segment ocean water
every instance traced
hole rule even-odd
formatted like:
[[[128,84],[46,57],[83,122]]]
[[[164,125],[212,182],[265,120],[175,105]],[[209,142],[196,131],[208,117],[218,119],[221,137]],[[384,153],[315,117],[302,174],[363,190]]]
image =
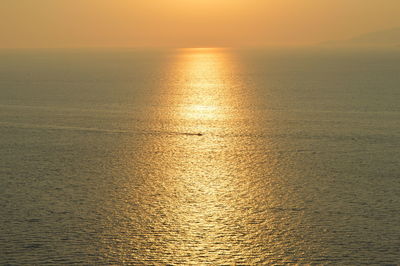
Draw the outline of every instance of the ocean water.
[[[288,263],[345,264],[399,264],[400,258],[400,50],[354,50],[318,48],[286,49],[271,48],[262,50],[193,49],[163,50],[47,50],[18,51],[4,50],[0,52],[0,265],[93,264],[284,264]]]

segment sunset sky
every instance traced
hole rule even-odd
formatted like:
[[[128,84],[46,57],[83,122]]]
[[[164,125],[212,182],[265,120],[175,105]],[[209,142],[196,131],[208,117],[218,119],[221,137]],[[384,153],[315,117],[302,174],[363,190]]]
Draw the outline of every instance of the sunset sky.
[[[236,46],[258,46],[280,44],[311,44],[329,40],[346,39],[362,33],[400,27],[400,0],[394,0],[142,0],[1,0],[0,13],[0,47],[63,47],[98,46],[135,47],[158,46],[193,47]]]

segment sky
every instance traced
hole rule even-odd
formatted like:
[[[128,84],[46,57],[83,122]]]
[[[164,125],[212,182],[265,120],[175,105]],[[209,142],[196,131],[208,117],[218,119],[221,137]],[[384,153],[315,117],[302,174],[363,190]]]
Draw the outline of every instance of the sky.
[[[400,0],[0,0],[0,47],[17,48],[98,47],[207,47],[225,46],[234,47],[249,46],[313,44],[331,40],[347,39],[368,32],[400,27]]]

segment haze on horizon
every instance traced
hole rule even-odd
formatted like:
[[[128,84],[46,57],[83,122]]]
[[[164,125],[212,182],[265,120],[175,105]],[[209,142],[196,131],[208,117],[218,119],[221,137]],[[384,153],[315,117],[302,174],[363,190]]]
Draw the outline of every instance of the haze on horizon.
[[[121,0],[117,1],[105,0],[2,0],[0,11],[0,47],[7,48],[94,47],[149,47],[167,46],[182,47],[247,46],[314,44],[325,41],[347,39],[364,33],[400,27],[400,0],[226,0]]]

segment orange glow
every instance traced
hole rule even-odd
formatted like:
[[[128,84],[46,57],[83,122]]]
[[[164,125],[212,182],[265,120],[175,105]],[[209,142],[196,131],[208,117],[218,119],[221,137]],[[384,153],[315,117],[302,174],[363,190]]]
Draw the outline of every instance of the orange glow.
[[[270,0],[266,1],[254,0],[169,0],[135,1],[123,0],[119,1],[97,0],[76,1],[64,0],[29,0],[19,1],[5,0],[0,10],[1,21],[0,26],[0,46],[5,47],[60,47],[93,46],[160,46],[187,47],[244,46],[278,44],[300,44],[347,38],[366,32],[374,31],[400,26],[400,18],[398,14],[400,2],[396,0],[385,0],[384,4],[374,0],[345,0],[331,1],[309,0]]]

